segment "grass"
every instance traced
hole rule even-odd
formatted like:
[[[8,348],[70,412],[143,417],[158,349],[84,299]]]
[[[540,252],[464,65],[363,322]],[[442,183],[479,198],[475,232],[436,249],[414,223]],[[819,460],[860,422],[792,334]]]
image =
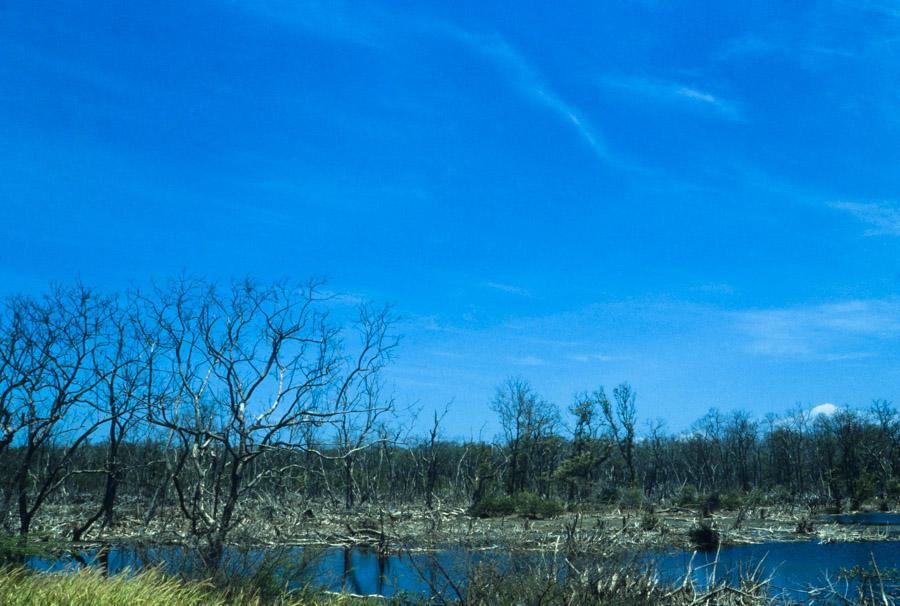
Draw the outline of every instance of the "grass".
[[[240,592],[223,592],[208,582],[185,582],[155,570],[151,570],[132,575],[124,574],[108,576],[89,568],[63,573],[34,573],[21,568],[7,568],[0,571],[0,604],[7,606],[235,606],[260,606],[267,604],[282,606],[360,606],[373,604],[373,601],[348,596],[306,592],[295,594],[285,594],[279,598],[263,600],[259,595]]]

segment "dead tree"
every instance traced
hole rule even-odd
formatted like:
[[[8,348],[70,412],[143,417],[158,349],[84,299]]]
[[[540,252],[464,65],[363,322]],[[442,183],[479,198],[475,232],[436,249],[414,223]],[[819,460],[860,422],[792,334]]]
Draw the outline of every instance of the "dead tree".
[[[499,416],[509,460],[507,479],[507,493],[511,495],[532,488],[534,481],[534,468],[542,440],[554,434],[559,418],[558,410],[554,405],[542,399],[524,379],[512,377],[498,388],[491,407]]]
[[[106,419],[106,451],[105,464],[102,471],[104,478],[100,507],[80,525],[76,525],[73,531],[73,540],[78,541],[102,517],[102,528],[110,527],[114,522],[116,501],[124,472],[120,454],[123,445],[131,430],[141,418],[140,402],[153,392],[152,373],[156,345],[153,338],[149,338],[140,318],[140,307],[136,297],[130,296],[123,301],[113,301],[109,322],[110,326],[110,340],[97,357],[97,367],[95,371],[99,380],[98,386],[91,403],[101,417]]]
[[[636,485],[636,476],[634,459],[635,441],[636,409],[635,405],[636,395],[628,383],[622,383],[613,390],[615,402],[614,406],[606,396],[602,387],[596,392],[595,397],[600,406],[611,433],[626,466],[628,485],[632,487]]]
[[[150,422],[176,433],[182,454],[171,477],[180,509],[209,566],[219,564],[228,535],[241,520],[239,505],[267,478],[287,471],[277,466],[252,464],[272,451],[301,451],[307,446],[300,438],[305,427],[337,422],[342,418],[373,415],[378,404],[364,397],[396,342],[388,335],[389,313],[364,310],[357,324],[363,339],[353,355],[341,326],[330,321],[328,310],[315,282],[298,289],[284,282],[265,286],[246,279],[223,291],[204,281],[183,278],[158,291],[150,304],[160,335],[159,371],[169,374],[168,389],[147,403]]]
[[[7,303],[7,313],[20,319],[29,351],[21,356],[9,369],[20,385],[13,396],[23,429],[16,465],[11,472],[12,484],[6,498],[6,505],[13,494],[17,503],[20,535],[28,534],[35,516],[47,499],[75,472],[70,463],[81,446],[107,419],[91,413],[90,403],[96,388],[106,378],[99,359],[108,339],[107,329],[111,308],[109,300],[82,286],[71,288],[55,288],[42,299],[14,299]],[[81,473],[93,470],[76,470]]]

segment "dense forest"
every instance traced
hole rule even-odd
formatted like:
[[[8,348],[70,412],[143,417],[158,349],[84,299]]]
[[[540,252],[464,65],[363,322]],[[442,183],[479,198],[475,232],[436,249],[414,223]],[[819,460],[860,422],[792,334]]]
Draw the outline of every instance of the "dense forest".
[[[249,279],[223,286],[184,276],[151,288],[108,295],[81,285],[51,288],[40,296],[15,296],[4,300],[0,322],[0,519],[7,532],[28,535],[41,512],[52,504],[69,503],[71,538],[78,540],[99,529],[115,526],[121,510],[148,522],[161,515],[175,515],[214,562],[243,517],[277,503],[296,503],[298,508],[416,505],[424,508],[465,507],[476,516],[518,498],[532,498],[570,508],[635,507],[644,502],[689,503],[761,499],[825,510],[893,506],[900,497],[900,415],[885,399],[817,416],[799,405],[781,416],[758,418],[747,412],[711,410],[685,432],[672,434],[660,423],[640,423],[636,391],[627,383],[582,393],[565,409],[542,398],[524,378],[511,378],[474,406],[491,406],[503,431],[491,441],[448,441],[442,426],[447,414],[461,414],[463,404],[433,416],[420,434],[411,429],[407,413],[399,414],[381,376],[399,342],[390,309],[364,306],[348,321],[337,319],[321,284],[259,283]]]

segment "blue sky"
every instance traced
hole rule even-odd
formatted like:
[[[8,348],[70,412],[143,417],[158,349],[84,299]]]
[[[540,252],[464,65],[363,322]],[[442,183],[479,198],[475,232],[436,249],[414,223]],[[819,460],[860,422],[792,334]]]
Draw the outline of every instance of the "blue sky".
[[[452,400],[447,431],[454,436],[493,435],[497,427],[487,406],[495,386],[510,374],[524,375],[544,396],[565,407],[579,391],[628,380],[636,387],[642,420],[660,417],[679,430],[714,406],[763,414],[801,404],[865,405],[872,397],[900,400],[900,4],[886,0],[843,2],[620,2],[588,3],[259,1],[119,2],[9,0],[0,14],[0,291],[29,293],[74,277],[111,289],[186,270],[220,279],[249,273],[264,278],[324,276],[346,299],[391,302],[401,317],[402,344],[388,377],[400,404],[432,409]]]

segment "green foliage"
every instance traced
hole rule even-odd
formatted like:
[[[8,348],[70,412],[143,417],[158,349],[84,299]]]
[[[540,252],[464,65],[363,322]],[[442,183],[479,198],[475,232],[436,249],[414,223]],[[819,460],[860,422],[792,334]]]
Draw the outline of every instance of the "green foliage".
[[[515,513],[515,506],[511,497],[507,496],[486,496],[475,503],[470,507],[468,512],[470,516],[480,518],[502,517]]]
[[[524,492],[509,496],[486,497],[475,503],[469,510],[469,515],[480,518],[501,517],[514,514],[518,514],[535,519],[556,517],[564,511],[563,504],[555,499],[547,499],[533,493]]]
[[[533,518],[551,518],[560,515],[564,510],[562,503],[555,499],[544,498],[532,493],[520,493],[514,497],[516,512],[522,515]]]

